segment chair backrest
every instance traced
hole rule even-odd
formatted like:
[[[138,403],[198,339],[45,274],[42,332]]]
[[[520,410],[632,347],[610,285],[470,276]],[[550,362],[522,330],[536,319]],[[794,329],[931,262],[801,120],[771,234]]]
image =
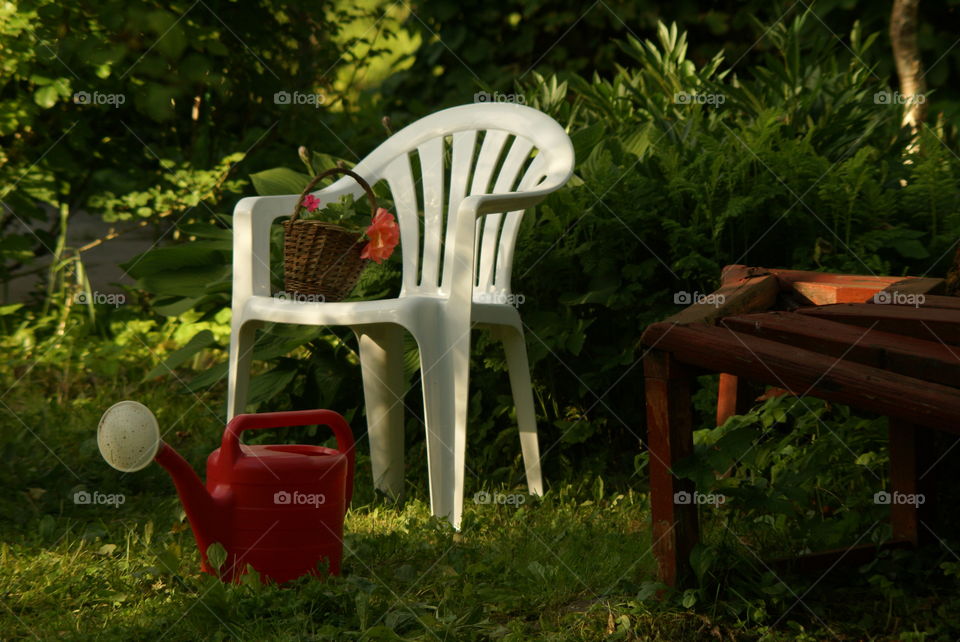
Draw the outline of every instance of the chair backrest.
[[[372,184],[385,179],[394,200],[400,228],[403,263],[403,283],[401,294],[448,294],[453,261],[453,225],[448,224],[466,196],[558,188],[572,174],[574,158],[572,143],[561,126],[546,114],[525,106],[500,103],[465,105],[443,110],[423,118],[397,132],[353,168]],[[493,294],[509,294],[514,248],[523,211],[489,214],[478,221],[476,242],[474,297]],[[351,179],[344,178],[326,189],[362,196],[359,187],[348,188]]]

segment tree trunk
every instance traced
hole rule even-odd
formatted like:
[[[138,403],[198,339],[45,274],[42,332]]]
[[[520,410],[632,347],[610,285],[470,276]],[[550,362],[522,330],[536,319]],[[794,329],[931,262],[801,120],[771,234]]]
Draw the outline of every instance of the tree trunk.
[[[894,101],[904,104],[902,124],[910,128],[916,137],[927,112],[926,98],[925,94],[927,87],[917,41],[918,11],[919,0],[894,0],[890,23],[890,34],[895,62],[900,84],[899,100]]]

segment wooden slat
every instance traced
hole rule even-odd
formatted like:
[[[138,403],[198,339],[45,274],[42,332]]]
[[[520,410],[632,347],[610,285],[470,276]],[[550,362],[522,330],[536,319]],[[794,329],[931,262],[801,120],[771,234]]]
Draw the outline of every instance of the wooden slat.
[[[952,296],[929,295],[925,295],[923,307],[928,308],[940,308],[956,310],[960,310],[960,297]]]
[[[868,327],[897,334],[956,345],[960,345],[960,312],[938,308],[915,307],[899,305],[855,304],[838,304],[834,305],[798,309],[797,313],[835,321]]]
[[[775,559],[766,563],[776,571],[797,571],[805,573],[822,573],[835,567],[849,573],[849,567],[862,565],[874,559],[880,550],[899,550],[910,549],[914,547],[913,543],[907,540],[892,539],[879,546],[872,544],[863,544],[852,547],[832,549],[806,554],[801,556]]]
[[[885,291],[894,291],[906,294],[923,294],[936,295],[943,294],[945,290],[945,280],[938,278],[918,278],[908,277],[897,281],[886,288]]]
[[[960,386],[960,347],[953,351],[947,349],[940,343],[823,319],[784,312],[767,313],[733,316],[722,319],[720,324],[735,331],[791,345],[808,350],[917,378],[950,386]]]
[[[865,303],[878,292],[885,288],[878,283],[870,286],[841,285],[833,283],[825,283],[797,281],[792,284],[794,292],[801,296],[812,305],[825,305],[839,303]]]
[[[830,284],[854,288],[881,289],[898,282],[903,281],[902,277],[842,274],[822,272],[779,269],[769,269],[769,273],[776,275],[783,282],[785,290],[789,290],[795,282]]]
[[[867,366],[838,360],[833,357],[717,327],[701,325],[682,326],[658,322],[648,327],[641,339],[645,346],[656,345],[659,350],[670,352],[678,361],[786,388],[795,394],[808,394],[831,401],[843,403],[951,432],[960,433],[960,390]]]
[[[768,309],[774,303],[779,292],[779,285],[776,278],[769,275],[734,281],[724,285],[712,294],[715,303],[697,303],[690,305],[680,312],[670,317],[665,321],[683,325],[696,323],[713,324],[719,318],[724,316]]]

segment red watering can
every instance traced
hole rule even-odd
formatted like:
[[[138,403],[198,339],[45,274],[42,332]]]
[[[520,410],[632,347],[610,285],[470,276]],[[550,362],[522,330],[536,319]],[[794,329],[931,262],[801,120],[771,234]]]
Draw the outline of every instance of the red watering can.
[[[172,448],[161,441],[156,418],[146,406],[134,401],[122,401],[107,409],[98,426],[98,447],[109,465],[125,473],[140,470],[155,460],[171,474],[201,552],[203,572],[217,574],[207,558],[207,547],[218,541],[228,553],[219,575],[225,581],[237,581],[248,565],[277,582],[285,582],[308,573],[318,575],[317,563],[327,559],[330,572],[336,575],[341,571],[343,519],[352,496],[354,468],[354,442],[350,428],[342,416],[328,409],[236,415],[226,427],[220,447],[208,456],[206,488],[189,464]],[[241,445],[239,436],[244,430],[313,425],[328,425],[336,437],[337,449],[308,445]]]

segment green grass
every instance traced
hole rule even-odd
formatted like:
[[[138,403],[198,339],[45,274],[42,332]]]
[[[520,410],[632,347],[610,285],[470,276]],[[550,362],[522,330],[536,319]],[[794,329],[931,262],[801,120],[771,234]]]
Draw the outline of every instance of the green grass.
[[[177,381],[139,381],[158,359],[152,346],[126,338],[114,344],[92,340],[39,345],[25,350],[0,373],[0,480],[7,491],[0,496],[0,639],[291,639],[441,640],[760,639],[935,639],[957,636],[957,565],[937,567],[946,556],[931,561],[918,556],[881,560],[869,575],[857,570],[835,574],[826,580],[786,577],[747,594],[742,583],[656,598],[655,567],[650,551],[649,504],[640,479],[634,488],[605,488],[600,479],[555,480],[544,498],[519,507],[476,504],[469,500],[480,487],[472,479],[461,533],[429,515],[424,480],[425,461],[409,461],[409,501],[399,506],[374,495],[361,443],[353,507],[347,516],[343,575],[323,582],[308,577],[281,587],[253,582],[229,586],[199,572],[199,555],[168,476],[158,465],[126,476],[108,467],[96,450],[95,429],[102,410],[117,400],[135,397],[155,410],[167,441],[198,466],[220,441],[222,388],[197,396],[182,393]],[[72,498],[77,489],[125,494],[121,507],[76,505]],[[747,555],[727,561],[743,575],[764,570]],[[796,594],[805,600],[780,619]],[[708,539],[720,530],[707,520]]]

